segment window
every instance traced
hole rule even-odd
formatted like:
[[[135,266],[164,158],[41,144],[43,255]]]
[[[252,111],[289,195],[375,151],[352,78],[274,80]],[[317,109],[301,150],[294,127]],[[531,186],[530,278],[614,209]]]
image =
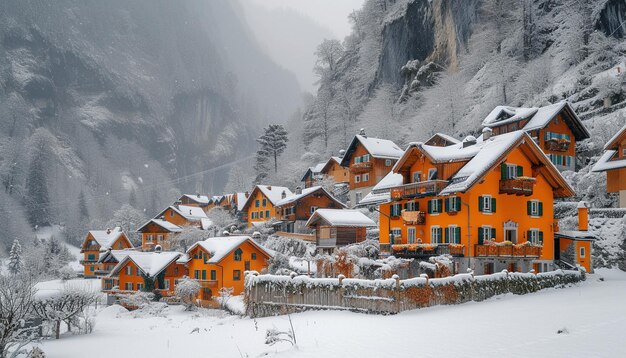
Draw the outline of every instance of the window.
[[[452,225],[446,228],[446,236],[445,241],[448,243],[454,243],[458,244],[460,243],[461,235],[460,229],[461,228],[456,225]]]
[[[255,200],[255,207],[259,207],[260,205],[260,201],[259,200]]]
[[[212,281],[216,281],[216,270],[211,270],[210,273],[210,278]]]
[[[312,214],[319,208],[316,206],[311,206],[310,209],[310,214]]]
[[[527,214],[531,216],[538,217],[543,215],[543,204],[537,200],[531,200],[527,202]]]
[[[136,287],[138,291],[142,291],[144,288],[144,284],[140,283],[139,284],[138,282]]]
[[[419,211],[419,203],[414,201],[411,201],[406,203],[405,202],[404,207],[405,211],[413,212],[414,211]]]
[[[625,157],[626,157],[626,147],[622,149],[622,156]]]
[[[515,165],[507,165],[507,175],[508,179],[516,178],[517,176],[517,166]]]
[[[501,180],[515,179],[515,178],[523,176],[523,168],[524,167],[513,164],[502,163],[504,164],[501,164]]]
[[[478,228],[478,235],[479,245],[483,245],[485,240],[495,240],[496,234],[496,229],[489,226],[482,226]]]
[[[166,290],[170,290],[170,280],[166,279],[163,281],[164,285],[163,289]]]
[[[95,267],[94,266],[90,266],[90,271],[93,272],[95,271]]]
[[[268,209],[265,213],[266,218],[270,218],[270,212]]]
[[[199,278],[200,280],[200,270],[194,270],[194,279],[198,280]]]
[[[417,183],[421,181],[421,172],[417,171],[419,172],[414,172],[412,175],[412,181],[413,183]]]
[[[414,228],[408,228],[407,231],[407,235],[408,243],[410,244],[415,243],[416,235],[416,229]]]
[[[262,210],[260,213],[260,218],[263,218],[264,217],[264,213]]]
[[[207,274],[206,270],[202,270],[201,273],[202,280],[206,280],[206,272]]]
[[[401,211],[402,207],[401,204],[397,203],[396,204],[392,204],[390,207],[390,216],[393,217],[397,217],[401,215]]]
[[[393,239],[392,243],[395,242],[396,239],[401,239],[402,233],[400,228],[392,228],[391,231],[392,239]]]
[[[361,201],[362,197],[362,193],[360,192],[356,192],[355,195],[355,202],[358,203]]]
[[[163,236],[164,235],[160,234],[158,235],[157,236],[157,242],[162,242],[163,240]]]
[[[437,178],[437,169],[435,168],[430,168],[428,172],[428,180],[436,180]]]
[[[354,180],[355,183],[360,183],[361,179],[360,175],[355,175]]]
[[[95,254],[88,254],[88,258],[86,258],[90,261],[94,261],[95,259]]]
[[[527,241],[532,242],[530,243],[539,244],[542,240],[542,233],[538,230],[540,229],[530,229],[527,234]]]
[[[133,283],[125,283],[125,290],[130,291],[131,291],[135,288],[133,288]]]
[[[496,199],[491,197],[490,195],[487,195],[483,196],[479,196],[479,210],[480,212],[489,213],[495,213],[496,211]]]
[[[234,256],[234,260],[236,261],[240,261],[242,260],[242,256],[243,252],[240,247],[235,251]]]
[[[126,275],[131,276],[132,274],[132,269],[134,269],[130,266],[126,266]]]
[[[428,213],[432,214],[436,214],[441,213],[442,199],[432,199],[428,201]]]
[[[251,259],[254,260],[258,259],[257,258],[257,254],[256,253],[252,253],[251,255]]]
[[[267,206],[267,201],[268,200],[264,199],[262,201],[262,206],[265,207]]]
[[[239,281],[241,278],[241,271],[239,270],[234,270],[233,273],[233,280],[235,281]]]
[[[173,217],[174,215],[174,211],[172,210],[170,210],[170,217]]]
[[[454,213],[460,211],[461,209],[461,198],[459,197],[453,196],[451,197],[446,199],[445,204],[445,208],[446,212],[450,212]]]
[[[362,175],[362,181],[364,182],[368,182],[369,180],[369,173],[366,173]]]
[[[390,159],[386,159],[385,162],[385,166],[387,166],[388,167],[392,165],[392,160]]]
[[[153,242],[153,236],[152,234],[148,234],[146,237],[146,241],[149,242]]]
[[[370,160],[370,155],[368,154],[364,155],[362,157],[362,162],[369,162]]]
[[[442,243],[442,231],[441,227],[437,226],[432,226],[431,229],[431,243]]]
[[[585,247],[580,247],[579,250],[579,254],[580,258],[585,258],[586,254]]]

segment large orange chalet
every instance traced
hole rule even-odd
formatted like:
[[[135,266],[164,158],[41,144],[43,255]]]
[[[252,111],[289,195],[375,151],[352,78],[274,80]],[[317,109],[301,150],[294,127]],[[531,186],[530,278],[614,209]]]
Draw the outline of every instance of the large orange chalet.
[[[279,201],[293,195],[290,189],[286,187],[267,185],[257,185],[250,194],[242,208],[242,211],[247,213],[246,214],[248,225],[250,227],[263,224],[274,219],[279,219],[280,213],[276,206]]]
[[[98,230],[89,231],[81,247],[81,252],[84,256],[80,263],[84,266],[84,277],[89,278],[96,277],[96,271],[98,271],[100,267],[98,263],[101,251],[104,251],[114,249],[119,250],[133,248],[132,244],[120,227],[115,227],[114,229]]]
[[[626,209],[626,126],[625,126],[615,134],[607,143],[604,148],[605,152],[591,170],[597,172],[607,172],[607,192],[614,193],[619,193],[619,206]]]
[[[199,280],[201,288],[199,299],[204,302],[209,301],[218,294],[219,289],[223,287],[233,288],[236,296],[244,291],[244,273],[251,270],[261,272],[267,267],[270,254],[266,249],[255,243],[249,236],[229,236],[227,237],[215,237],[196,243],[187,250],[188,260],[187,265],[190,277]]]
[[[390,188],[390,202],[380,205],[380,235],[381,251],[398,256],[421,258],[441,254],[455,255],[455,272],[461,272],[469,267],[479,274],[496,272],[506,268],[511,271],[550,270],[554,263],[554,236],[556,229],[553,207],[554,199],[573,196],[573,190],[531,137],[523,130],[491,137],[487,136],[480,141],[468,136],[462,143],[446,147],[430,146],[420,143],[412,143],[394,168],[394,173],[401,175],[401,183]]]
[[[388,140],[370,137],[366,136],[364,130],[361,130],[360,134],[356,135],[353,139],[341,161],[341,165],[349,169],[350,176],[349,185],[350,190],[349,194],[350,206],[357,206],[363,197],[370,193],[373,187],[390,172],[398,159],[403,155],[404,151],[393,142]]]
[[[483,127],[491,129],[493,135],[498,135],[524,129],[530,135],[556,167],[560,170],[575,170],[575,152],[576,142],[589,138],[590,134],[576,114],[569,102],[563,101],[558,103],[542,107],[523,108],[503,106],[496,107],[483,121]]]
[[[281,231],[292,233],[306,233],[311,230],[306,228],[306,223],[318,208],[335,209],[342,209],[347,207],[321,186],[315,186],[307,188],[296,194],[282,199],[275,204],[281,216],[279,216]]]

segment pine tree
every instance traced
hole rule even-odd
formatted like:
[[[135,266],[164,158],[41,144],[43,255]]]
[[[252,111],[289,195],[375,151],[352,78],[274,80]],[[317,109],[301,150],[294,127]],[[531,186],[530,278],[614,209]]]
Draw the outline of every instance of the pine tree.
[[[256,152],[255,164],[253,168],[256,174],[254,181],[254,184],[262,184],[269,175],[268,161],[269,161],[267,152],[261,149]]]
[[[257,163],[259,163],[259,157],[273,158],[275,172],[278,172],[278,157],[283,153],[287,146],[288,139],[287,132],[283,126],[278,124],[271,124],[266,128],[264,129],[264,133],[257,140],[261,147],[257,153]]]
[[[86,223],[89,219],[89,214],[85,196],[83,191],[81,189],[81,191],[78,198],[78,212],[81,224],[82,223]]]
[[[129,202],[130,206],[135,207],[136,209],[137,203],[137,199],[136,192],[134,188],[131,188],[131,190],[129,196]]]
[[[27,217],[31,225],[40,226],[44,226],[50,224],[49,202],[49,198],[47,186],[46,173],[44,165],[45,159],[45,148],[42,146],[37,146],[30,162],[26,184],[26,197],[25,201],[26,207]]]
[[[14,275],[18,274],[22,271],[24,264],[22,257],[22,250],[18,240],[16,239],[13,243],[10,251],[9,258],[8,269],[10,273]]]

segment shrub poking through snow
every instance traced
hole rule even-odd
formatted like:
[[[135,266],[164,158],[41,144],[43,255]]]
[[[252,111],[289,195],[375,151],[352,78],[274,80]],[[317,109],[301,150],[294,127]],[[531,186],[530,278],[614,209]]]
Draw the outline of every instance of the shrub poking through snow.
[[[227,306],[228,302],[232,297],[234,292],[234,288],[232,287],[221,287],[219,291],[219,302],[221,309],[226,310],[227,310]]]
[[[187,311],[192,311],[195,307],[195,299],[198,294],[200,290],[200,285],[198,281],[185,276],[177,284],[175,288],[175,296],[177,296],[185,306]]]
[[[266,340],[264,344],[273,345],[279,342],[287,342],[294,346],[297,344],[296,336],[295,333],[290,315],[288,315],[290,325],[290,329],[287,331],[281,331],[275,328],[268,329],[266,332]]]

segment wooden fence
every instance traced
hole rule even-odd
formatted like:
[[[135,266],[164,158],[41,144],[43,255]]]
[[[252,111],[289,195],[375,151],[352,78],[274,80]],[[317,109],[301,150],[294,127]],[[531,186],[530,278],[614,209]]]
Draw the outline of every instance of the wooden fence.
[[[341,276],[337,278],[311,278],[307,276],[291,276],[259,275],[255,272],[247,273],[245,280],[245,292],[246,314],[252,317],[263,317],[309,310],[329,309],[381,314],[394,314],[399,312],[431,306],[455,304],[471,301],[481,301],[494,296],[507,293],[524,294],[551,287],[559,287],[585,280],[584,272],[556,270],[556,271],[536,274],[532,273],[509,273],[505,271],[491,275],[477,276],[470,274],[464,274],[438,279],[430,279],[423,277],[401,280],[396,276],[390,279],[378,280],[349,279]]]

